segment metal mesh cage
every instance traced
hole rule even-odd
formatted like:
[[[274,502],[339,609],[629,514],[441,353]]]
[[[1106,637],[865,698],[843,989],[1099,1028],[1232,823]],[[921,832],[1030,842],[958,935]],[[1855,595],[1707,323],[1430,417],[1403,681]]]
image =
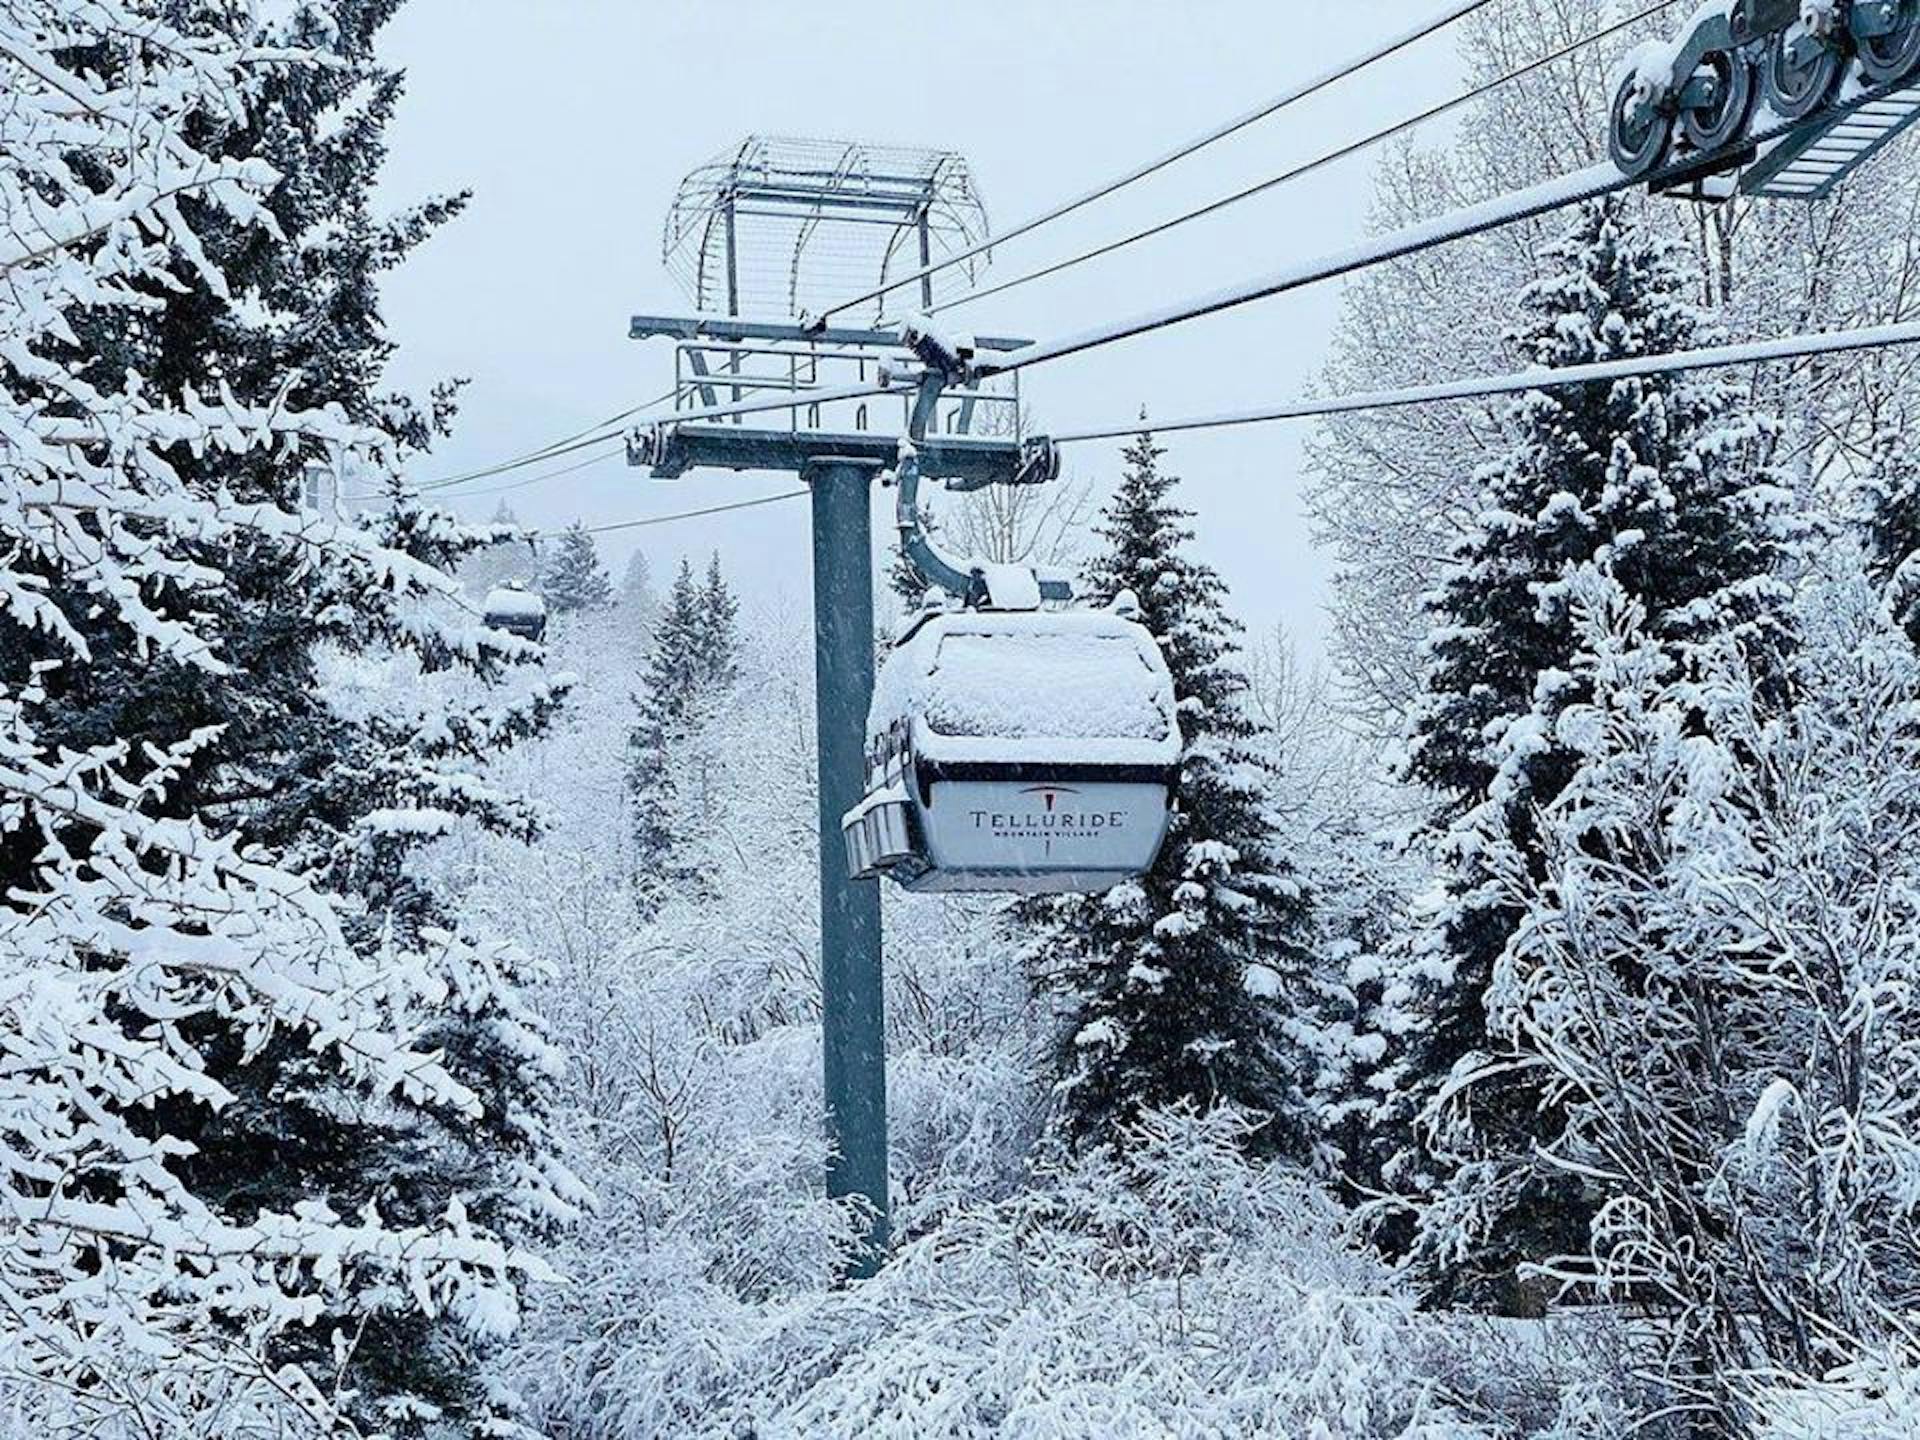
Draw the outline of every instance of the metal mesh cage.
[[[784,320],[819,311],[960,252],[988,238],[987,212],[963,157],[954,152],[815,139],[754,136],[689,173],[670,207],[663,235],[663,261],[701,312]],[[875,320],[950,299],[974,287],[989,258],[983,253],[872,302],[846,321]]]

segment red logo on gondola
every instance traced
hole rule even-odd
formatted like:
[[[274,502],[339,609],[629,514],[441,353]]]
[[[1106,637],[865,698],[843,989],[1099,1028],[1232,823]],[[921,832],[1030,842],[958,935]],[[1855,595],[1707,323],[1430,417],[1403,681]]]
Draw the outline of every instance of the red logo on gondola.
[[[1050,813],[1054,811],[1057,796],[1062,794],[1076,795],[1081,792],[1071,787],[1043,785],[1024,788],[1019,794],[1037,794],[1043,797],[1046,810]]]

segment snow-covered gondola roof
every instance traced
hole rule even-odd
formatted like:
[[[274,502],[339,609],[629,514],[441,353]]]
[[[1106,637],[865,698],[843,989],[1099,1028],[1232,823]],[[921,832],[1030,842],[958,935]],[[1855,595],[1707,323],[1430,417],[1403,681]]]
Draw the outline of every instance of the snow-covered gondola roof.
[[[878,679],[868,727],[876,736],[901,717],[913,722],[915,752],[928,760],[1172,765],[1182,748],[1168,672],[1150,636],[1141,626],[1113,612],[959,611],[927,617],[891,653]]]
[[[504,586],[491,589],[484,598],[483,609],[487,617],[533,619],[545,617],[546,607],[543,598],[538,593],[515,587]]]

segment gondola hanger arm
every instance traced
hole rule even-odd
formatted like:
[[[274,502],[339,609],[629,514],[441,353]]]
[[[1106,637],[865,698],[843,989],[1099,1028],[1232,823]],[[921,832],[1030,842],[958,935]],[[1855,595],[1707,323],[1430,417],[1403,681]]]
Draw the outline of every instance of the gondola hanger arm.
[[[896,472],[896,513],[901,549],[914,569],[927,581],[970,608],[992,607],[1035,608],[1043,601],[1069,601],[1074,597],[1070,581],[1044,577],[1027,567],[997,565],[950,556],[928,535],[918,502],[921,468],[919,450],[950,379],[965,376],[969,357],[947,339],[927,331],[915,331],[910,323],[902,329],[902,342],[927,366],[919,378],[906,436],[901,442]],[[1040,483],[1058,476],[1058,453],[1050,442],[1040,441],[1033,447],[1024,447],[1016,483]]]

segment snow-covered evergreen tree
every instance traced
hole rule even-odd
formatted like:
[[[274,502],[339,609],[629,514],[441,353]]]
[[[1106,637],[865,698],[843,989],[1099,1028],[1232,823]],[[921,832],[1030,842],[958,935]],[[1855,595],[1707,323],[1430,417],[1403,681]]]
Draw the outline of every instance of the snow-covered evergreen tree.
[[[654,628],[651,651],[636,704],[637,712],[628,743],[626,782],[631,802],[634,871],[642,912],[652,912],[665,892],[699,883],[681,859],[692,831],[705,823],[702,800],[707,768],[698,752],[700,739],[722,697],[735,681],[739,647],[737,604],[714,555],[702,583],[685,558]]]
[[[520,994],[527,979],[513,950],[458,935],[441,898],[411,875],[409,856],[460,820],[523,835],[533,828],[528,806],[478,780],[493,755],[540,730],[562,693],[543,681],[505,686],[501,662],[535,658],[420,631],[405,614],[383,612],[268,555],[255,567],[242,551],[226,560],[235,598],[228,642],[253,693],[225,701],[229,728],[211,753],[242,779],[238,802],[217,813],[247,838],[286,842],[288,859],[340,897],[349,937],[369,954],[398,944],[420,948],[447,997],[421,1035],[483,1103],[481,1120],[449,1125],[432,1114],[383,1122],[372,1140],[366,1111],[340,1125],[342,1098],[323,1089],[304,1094],[279,1066],[254,1065],[240,1083],[262,1087],[249,1125],[220,1124],[201,1144],[209,1179],[246,1174],[246,1194],[290,1206],[322,1187],[340,1209],[377,1198],[394,1223],[419,1223],[455,1204],[495,1232],[519,1240],[574,1209],[575,1184],[552,1166],[544,1123],[556,1061]],[[268,315],[244,328],[214,325],[211,337],[232,384],[263,401],[294,375],[298,402],[333,405],[386,439],[362,472],[385,475],[386,505],[374,528],[382,544],[444,573],[513,530],[500,524],[468,530],[407,497],[398,464],[421,451],[451,415],[452,386],[426,407],[376,389],[392,346],[378,310],[378,279],[459,208],[463,197],[431,200],[393,215],[376,214],[371,201],[402,76],[377,64],[373,43],[400,0],[336,0],[298,7],[284,23],[291,38],[326,50],[332,64],[288,68],[269,77],[245,134],[281,175],[267,198],[285,239],[217,229],[211,246],[233,291],[258,295]],[[356,1327],[357,1348],[341,1356],[323,1331],[286,1337],[278,1351],[302,1364],[331,1364],[354,1393],[350,1413],[364,1426],[483,1433],[506,1413],[483,1372],[485,1347],[444,1321],[356,1295],[336,1308],[340,1324]],[[427,675],[473,672],[485,687],[477,697],[459,685],[347,716],[327,701],[330,659],[343,651],[378,664],[415,663]],[[205,292],[189,285],[152,330],[163,358],[146,373],[189,387],[205,367]],[[261,475],[188,464],[181,473],[242,492],[255,482],[278,499],[289,483],[279,466]],[[303,781],[249,794],[262,771]],[[280,1063],[298,1068],[297,1048],[284,1041]]]
[[[1603,559],[1647,612],[1652,633],[1678,655],[1700,639],[1736,630],[1759,638],[1778,595],[1778,548],[1754,461],[1765,422],[1744,410],[1726,377],[1650,377],[1526,396],[1512,407],[1507,451],[1483,473],[1484,513],[1430,603],[1427,690],[1413,721],[1409,773],[1439,798],[1442,881],[1393,1002],[1396,1046],[1375,1086],[1387,1095],[1380,1123],[1401,1126],[1409,1151],[1388,1178],[1402,1188],[1439,1191],[1422,1220],[1422,1253],[1436,1293],[1516,1305],[1515,1264],[1575,1245],[1590,1215],[1579,1179],[1534,1163],[1532,1149],[1556,1134],[1560,1121],[1524,1066],[1476,1088],[1471,1109],[1435,1105],[1451,1078],[1491,1063],[1484,997],[1494,963],[1521,918],[1509,895],[1489,885],[1480,838],[1492,823],[1530,854],[1535,812],[1565,785],[1573,760],[1554,737],[1555,717],[1583,697],[1564,579],[1573,567]],[[1626,224],[1615,202],[1586,206],[1551,255],[1551,273],[1524,291],[1525,323],[1514,338],[1530,363],[1554,367],[1703,344],[1703,322],[1687,295],[1691,279],[1675,250]]]
[[[1425,882],[1426,868],[1404,840],[1407,820],[1405,792],[1384,774],[1372,740],[1343,723],[1334,673],[1326,664],[1302,664],[1287,629],[1277,626],[1248,649],[1248,711],[1255,725],[1253,743],[1272,768],[1263,788],[1274,827],[1287,838],[1287,857],[1313,897],[1315,1025],[1291,1031],[1314,1059],[1318,1128],[1351,1198],[1379,1195],[1383,1155],[1373,1125],[1378,1098],[1368,1085],[1385,1050],[1377,1020],[1390,968],[1386,960],[1402,934],[1411,896]]]
[[[1920,443],[1903,422],[1886,425],[1876,437],[1870,462],[1858,485],[1857,508],[1865,533],[1872,574],[1887,587],[1889,602],[1908,636],[1920,645],[1920,536]]]
[[[383,537],[294,510],[305,464],[323,456],[363,474],[392,474],[439,418],[374,390],[385,355],[373,283],[449,206],[376,222],[367,208],[381,130],[399,82],[372,62],[371,40],[392,4],[312,4],[276,9],[10,0],[0,7],[0,213],[34,218],[0,253],[0,530],[0,883],[11,918],[1,955],[0,1268],[9,1301],[0,1337],[8,1412],[35,1431],[227,1436],[358,1429],[400,1435],[502,1433],[510,1424],[481,1357],[514,1324],[526,1261],[510,1245],[528,1215],[566,1210],[545,1157],[540,1084],[552,1058],[514,994],[512,953],[455,931],[402,869],[404,851],[456,813],[517,820],[515,804],[474,781],[478,757],[539,723],[552,691],[407,717],[343,713],[322,696],[326,656],[491,670],[534,652],[455,617],[439,561],[474,538],[410,510]]]
[[[659,610],[659,598],[654,588],[652,564],[644,551],[636,549],[625,566],[617,589],[616,604],[626,625],[637,631],[650,631]]]
[[[676,837],[671,747],[692,698],[695,683],[699,617],[699,599],[690,564],[684,559],[656,624],[641,691],[635,698],[636,718],[629,736],[626,783],[631,798],[633,861],[636,894],[644,911],[654,908],[659,891],[672,882],[667,865]]]
[[[1304,1158],[1312,1146],[1306,1094],[1310,1064],[1288,1028],[1311,1023],[1307,949],[1309,901],[1276,844],[1263,807],[1263,764],[1253,744],[1223,584],[1211,568],[1191,557],[1188,515],[1170,500],[1177,478],[1159,467],[1163,450],[1144,432],[1125,451],[1126,474],[1099,527],[1105,548],[1087,566],[1086,590],[1099,598],[1132,591],[1173,675],[1184,742],[1173,821],[1165,846],[1150,874],[1095,897],[1055,897],[1021,906],[1016,913],[1029,971],[1066,1012],[1056,1063],[1058,1133],[1077,1149],[1109,1145],[1146,1111],[1184,1102],[1204,1108],[1227,1102],[1266,1120],[1257,1143]]]
[[[711,555],[700,597],[701,665],[704,681],[709,687],[723,688],[731,684],[736,677],[740,644],[738,603],[724,577],[718,553]]]
[[[615,592],[611,581],[600,561],[594,538],[582,521],[576,520],[558,536],[556,553],[541,567],[539,584],[551,612],[558,616],[603,610],[613,603]]]

